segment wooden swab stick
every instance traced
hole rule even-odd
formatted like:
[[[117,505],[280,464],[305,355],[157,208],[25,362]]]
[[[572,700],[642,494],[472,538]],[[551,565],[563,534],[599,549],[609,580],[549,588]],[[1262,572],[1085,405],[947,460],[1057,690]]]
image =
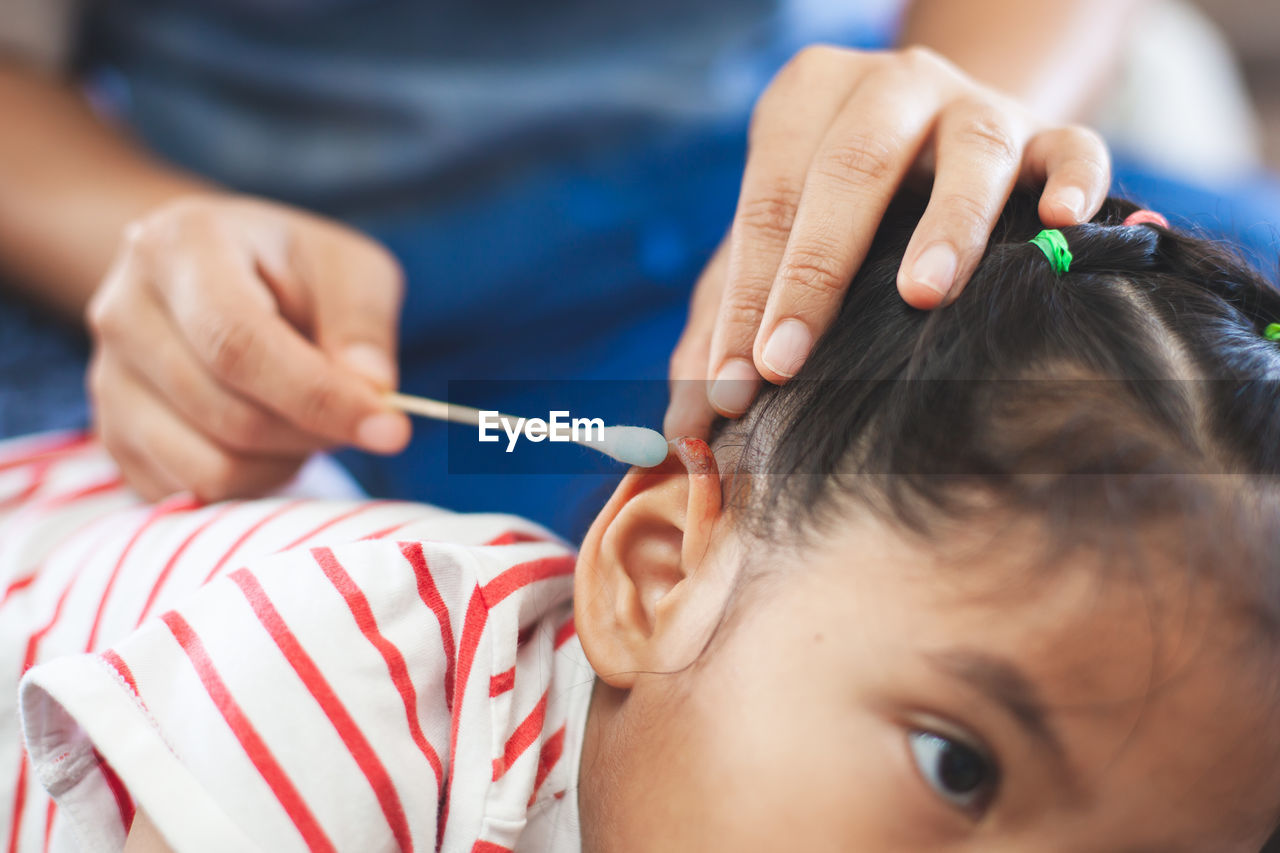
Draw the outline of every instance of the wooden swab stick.
[[[392,406],[405,412],[440,421],[446,421],[476,426],[480,424],[480,410],[470,407],[452,404],[437,400],[394,392],[388,392],[385,396],[386,401]],[[515,423],[519,419],[499,413],[498,418]]]
[[[631,426],[610,426],[603,429],[603,437],[593,440],[590,429],[584,431],[586,436],[570,438],[576,443],[602,453],[625,464],[641,467],[655,467],[665,460],[669,447],[665,438],[655,430]],[[387,403],[403,411],[431,419],[479,427],[481,423],[481,410],[437,400],[389,391],[385,396]],[[522,419],[499,413],[496,418],[510,424],[519,424]]]

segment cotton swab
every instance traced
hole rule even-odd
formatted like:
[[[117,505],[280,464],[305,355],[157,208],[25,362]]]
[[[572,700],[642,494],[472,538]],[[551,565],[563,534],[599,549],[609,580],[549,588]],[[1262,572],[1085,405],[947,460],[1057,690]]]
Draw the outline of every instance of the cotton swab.
[[[602,439],[591,440],[591,430],[585,430],[585,436],[574,435],[570,440],[582,446],[590,448],[625,464],[640,467],[656,467],[666,459],[669,447],[666,439],[657,431],[642,427],[620,425],[604,427]],[[481,410],[474,408],[416,396],[390,392],[384,396],[389,404],[405,412],[436,420],[458,423],[477,427],[481,426]],[[496,418],[511,423],[517,422],[521,419],[499,413]]]

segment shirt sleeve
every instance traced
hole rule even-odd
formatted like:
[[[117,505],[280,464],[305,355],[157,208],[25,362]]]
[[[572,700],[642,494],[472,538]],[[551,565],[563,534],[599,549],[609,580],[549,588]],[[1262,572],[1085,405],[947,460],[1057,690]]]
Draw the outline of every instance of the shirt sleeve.
[[[465,548],[372,541],[337,547],[285,552],[223,576],[105,652],[57,659],[31,669],[20,688],[23,723],[33,769],[56,800],[85,851],[120,851],[134,806],[142,808],[175,850],[356,851],[435,849],[437,810],[449,745],[452,663],[461,607],[451,606],[475,587],[475,569]]]

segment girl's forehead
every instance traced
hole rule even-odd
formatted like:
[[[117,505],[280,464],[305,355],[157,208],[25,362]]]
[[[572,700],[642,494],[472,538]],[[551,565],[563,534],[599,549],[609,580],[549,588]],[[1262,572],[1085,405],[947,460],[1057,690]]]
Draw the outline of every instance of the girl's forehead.
[[[1148,704],[1153,688],[1170,689],[1176,684],[1200,677],[1227,687],[1237,681],[1269,685],[1268,666],[1280,659],[1264,642],[1271,637],[1239,606],[1241,590],[1222,577],[1172,562],[1158,552],[1105,553],[1085,548],[1049,552],[1036,528],[1007,526],[996,535],[975,529],[934,543],[906,536],[883,524],[865,521],[848,527],[806,556],[803,567],[776,573],[774,588],[794,585],[800,595],[841,607],[841,600],[872,604],[879,618],[850,628],[866,638],[869,625],[879,628],[881,642],[927,651],[964,647],[1007,659],[1029,673],[1051,698],[1064,702],[1089,696],[1102,705]]]

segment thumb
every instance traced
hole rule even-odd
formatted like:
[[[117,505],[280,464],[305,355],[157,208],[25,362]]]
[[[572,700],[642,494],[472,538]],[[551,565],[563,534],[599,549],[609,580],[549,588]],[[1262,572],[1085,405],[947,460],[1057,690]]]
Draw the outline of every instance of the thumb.
[[[316,344],[337,363],[368,380],[380,391],[393,390],[399,381],[396,361],[397,333],[403,289],[403,278],[398,265],[390,255],[379,247],[371,244],[367,246],[349,247],[347,252],[323,265],[322,279],[316,288],[314,314]]]

